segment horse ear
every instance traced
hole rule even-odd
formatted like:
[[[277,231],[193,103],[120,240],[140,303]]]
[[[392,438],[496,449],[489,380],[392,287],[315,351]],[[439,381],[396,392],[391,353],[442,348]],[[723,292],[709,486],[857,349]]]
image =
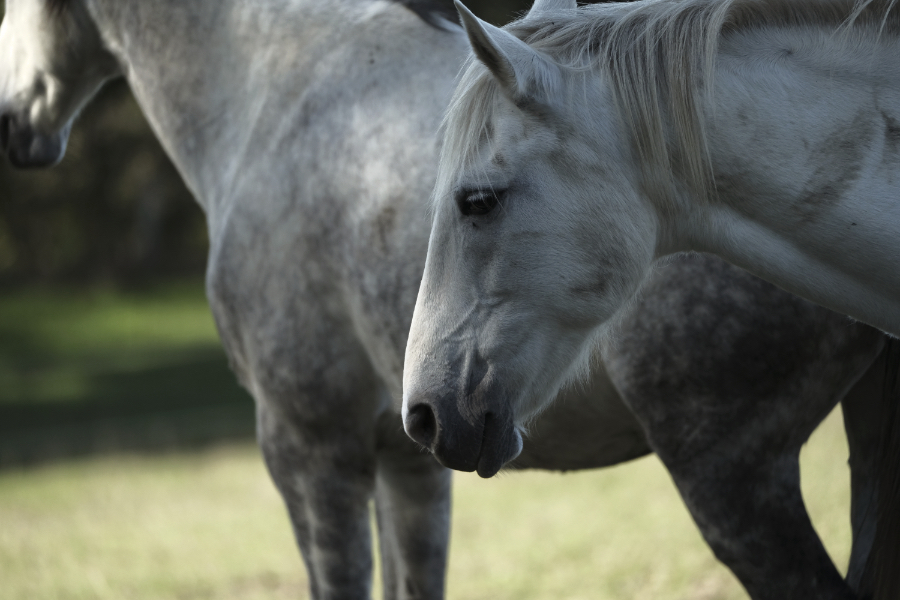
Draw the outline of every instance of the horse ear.
[[[455,4],[475,55],[492,73],[501,83],[514,100],[518,101],[544,92],[535,85],[539,82],[545,83],[553,78],[549,76],[556,71],[557,67],[547,61],[544,57],[521,40],[505,31],[481,20],[462,4],[460,0],[455,0]]]
[[[577,8],[577,4],[576,0],[535,0],[528,14],[530,16],[535,15],[541,12],[556,10],[573,10]]]

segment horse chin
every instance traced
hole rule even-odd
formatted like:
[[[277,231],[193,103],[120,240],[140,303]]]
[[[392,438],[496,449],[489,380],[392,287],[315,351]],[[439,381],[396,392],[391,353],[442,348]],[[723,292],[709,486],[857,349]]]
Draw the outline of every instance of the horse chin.
[[[435,456],[442,465],[457,470],[469,472],[476,471],[481,478],[492,478],[509,462],[515,459],[521,453],[523,446],[522,436],[510,419],[498,418],[489,412],[485,417],[479,436],[475,431],[454,431],[453,440],[460,443],[454,449],[443,443],[437,444],[433,451]]]
[[[34,131],[31,127],[18,125],[10,116],[2,116],[0,120],[0,149],[8,158],[14,167],[26,169],[51,167],[59,163],[64,156],[69,136],[70,126],[66,125],[62,130],[52,134],[44,134]]]
[[[481,452],[476,469],[479,476],[483,478],[490,478],[497,474],[505,464],[517,458],[523,449],[523,441],[519,430],[510,423],[500,423],[488,415],[485,426]]]

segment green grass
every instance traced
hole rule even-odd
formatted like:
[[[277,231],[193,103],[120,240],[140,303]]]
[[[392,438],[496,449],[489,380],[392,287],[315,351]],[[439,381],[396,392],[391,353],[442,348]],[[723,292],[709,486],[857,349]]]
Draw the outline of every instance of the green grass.
[[[59,288],[21,290],[0,295],[0,465],[19,464],[63,456],[80,455],[119,449],[152,449],[193,446],[225,438],[248,437],[253,434],[253,410],[248,395],[240,389],[228,367],[205,297],[201,279],[154,285],[136,292],[107,289]]]
[[[135,294],[111,289],[40,289],[22,290],[0,296],[0,403],[54,403],[79,402],[92,392],[95,380],[112,373],[133,373],[152,368],[171,365],[201,354],[221,353],[217,333],[203,294],[202,281],[193,280],[162,285]]]
[[[253,445],[240,444],[209,451],[151,457],[108,457],[0,474],[0,599],[94,599],[208,599],[306,598],[306,580],[284,511]],[[716,562],[698,534],[660,463],[652,457],[610,469],[575,474],[516,473],[485,481],[466,474],[455,478],[453,537],[447,597],[457,600],[582,599],[727,600],[747,597],[728,571]],[[845,565],[849,550],[847,451],[839,414],[835,412],[814,435],[802,458],[804,490],[813,519],[838,565]]]

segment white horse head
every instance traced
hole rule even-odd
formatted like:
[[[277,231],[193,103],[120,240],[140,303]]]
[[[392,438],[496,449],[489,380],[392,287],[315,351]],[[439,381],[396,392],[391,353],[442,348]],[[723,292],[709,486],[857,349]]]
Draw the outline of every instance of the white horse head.
[[[435,191],[435,214],[426,267],[417,302],[405,358],[403,419],[408,433],[447,466],[491,476],[521,448],[521,429],[552,399],[561,384],[588,362],[599,327],[634,293],[655,256],[655,213],[639,192],[628,140],[613,112],[605,113],[594,104],[568,102],[575,95],[606,96],[610,93],[507,32],[483,22],[457,4],[476,57],[465,70],[447,116],[445,144]],[[604,133],[601,145],[570,124],[587,121],[586,110]],[[597,244],[598,222],[606,238]]]
[[[0,148],[15,166],[38,167],[54,164],[63,158],[72,121],[79,110],[99,88],[103,82],[117,73],[117,63],[104,47],[80,0],[7,0],[5,17],[0,28]]]
[[[517,450],[520,429],[553,398],[560,385],[579,374],[603,328],[634,295],[656,258],[686,250],[711,252],[808,299],[900,335],[900,294],[897,156],[890,141],[900,121],[900,78],[894,60],[900,40],[900,17],[893,0],[840,1],[792,0],[646,0],[573,9],[548,2],[539,12],[501,30],[488,25],[458,5],[475,57],[464,71],[445,121],[445,141],[435,189],[435,213],[428,255],[407,348],[404,375],[404,403],[406,431],[447,465],[490,475]]]

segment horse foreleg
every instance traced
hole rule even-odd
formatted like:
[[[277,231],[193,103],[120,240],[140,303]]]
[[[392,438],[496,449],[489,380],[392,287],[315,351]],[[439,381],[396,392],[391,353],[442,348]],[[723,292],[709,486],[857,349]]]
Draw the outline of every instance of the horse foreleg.
[[[821,600],[848,600],[856,597],[837,571],[811,524],[801,496],[799,473],[799,452],[785,452],[778,455],[755,454],[748,448],[719,448],[687,462],[667,465],[699,529],[719,560],[730,568],[754,600],[797,600],[815,598]]]
[[[450,519],[451,473],[409,439],[404,432],[398,414],[388,413],[381,418],[379,430],[375,501],[382,563],[384,594],[385,600],[435,600],[443,598]]]
[[[352,414],[337,414],[330,420],[283,410],[281,405],[258,400],[258,436],[267,467],[286,504],[298,545],[308,572],[311,595],[314,600],[368,600],[371,595],[372,562],[369,503],[374,489],[376,464],[374,445],[374,423],[355,422]]]

